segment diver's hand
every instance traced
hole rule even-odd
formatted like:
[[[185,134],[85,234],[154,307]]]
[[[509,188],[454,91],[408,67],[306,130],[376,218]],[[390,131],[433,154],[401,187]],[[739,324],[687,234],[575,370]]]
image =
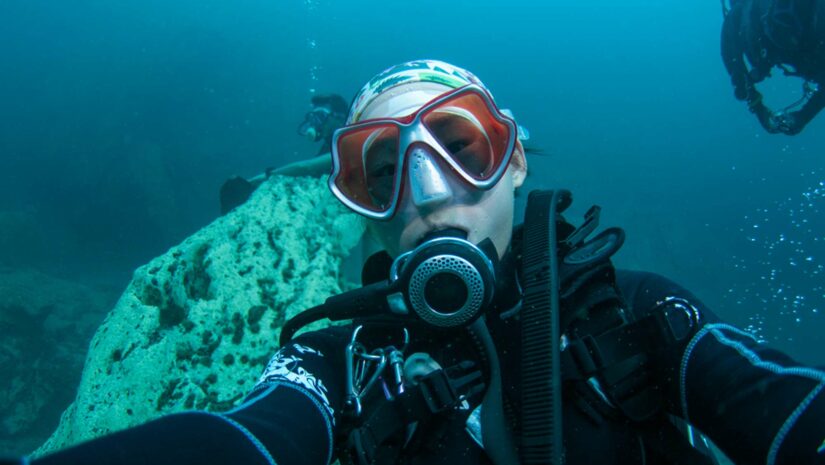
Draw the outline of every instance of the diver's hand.
[[[780,122],[775,113],[762,103],[760,98],[760,100],[753,102],[749,105],[750,111],[754,113],[760,123],[767,132],[773,134],[779,133],[781,131],[780,126]]]
[[[801,131],[801,127],[797,123],[794,113],[777,113],[772,116],[772,118],[779,132],[781,132],[787,135],[796,135]]]
[[[734,85],[734,94],[736,99],[740,101],[744,101],[747,99],[750,92],[747,86],[743,84],[739,85]]]

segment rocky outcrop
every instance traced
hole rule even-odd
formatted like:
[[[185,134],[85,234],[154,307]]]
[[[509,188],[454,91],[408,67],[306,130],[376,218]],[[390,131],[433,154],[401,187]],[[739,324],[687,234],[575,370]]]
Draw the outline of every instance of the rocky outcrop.
[[[75,401],[65,412],[58,428],[38,453],[60,448],[172,412],[189,409],[224,410],[238,403],[254,384],[265,364],[276,349],[280,325],[288,318],[349,286],[340,275],[341,262],[358,242],[364,230],[361,218],[346,211],[329,193],[322,179],[274,177],[261,186],[246,203],[134,272],[134,278],[92,340]]]
[[[0,371],[4,379],[0,383],[0,450],[4,454],[20,454],[28,452],[39,445],[57,425],[61,413],[73,398],[83,364],[89,340],[116,296],[62,279],[58,279],[34,270],[0,268]]]

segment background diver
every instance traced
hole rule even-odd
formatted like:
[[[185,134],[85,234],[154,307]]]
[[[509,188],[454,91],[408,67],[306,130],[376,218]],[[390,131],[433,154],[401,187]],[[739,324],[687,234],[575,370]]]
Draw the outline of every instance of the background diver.
[[[765,130],[771,133],[798,134],[825,106],[825,91],[821,90],[825,82],[825,0],[731,0],[729,9],[723,0],[724,20],[721,39],[721,51],[724,63],[733,85],[736,98],[746,102]],[[778,111],[773,111],[764,104],[762,94],[756,89],[756,85],[769,77],[774,68],[782,69],[786,75],[804,79],[802,99]]]
[[[328,157],[331,141],[334,131],[344,124],[347,115],[348,105],[344,98],[337,94],[319,94],[311,97],[311,109],[305,115],[304,119],[297,129],[298,134],[314,142],[321,142],[316,158],[291,164],[277,169],[267,168],[265,172],[249,179],[238,176],[234,176],[223,183],[220,189],[220,201],[221,215],[225,214],[241,204],[245,203],[258,186],[274,174],[282,174],[294,176],[303,175],[320,175],[323,170],[329,167]]]

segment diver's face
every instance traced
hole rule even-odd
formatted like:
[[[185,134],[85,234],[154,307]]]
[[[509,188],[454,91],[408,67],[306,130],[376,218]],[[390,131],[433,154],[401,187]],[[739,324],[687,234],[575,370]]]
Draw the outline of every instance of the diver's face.
[[[323,128],[326,122],[329,118],[329,112],[324,110],[323,108],[316,108],[305,114],[304,120],[298,128],[298,133],[315,142],[320,141],[323,137]]]
[[[344,120],[341,115],[332,111],[331,108],[324,106],[318,106],[306,114],[304,120],[299,127],[298,133],[306,137],[315,142],[321,141],[332,134],[336,129],[344,124]]]
[[[419,144],[410,150],[406,162],[404,178],[397,209],[393,217],[387,221],[369,220],[367,226],[369,233],[394,257],[415,248],[428,233],[449,228],[457,228],[467,233],[467,239],[474,244],[488,238],[492,240],[500,257],[505,253],[511,239],[514,209],[514,190],[522,184],[526,175],[526,166],[522,147],[519,143],[507,170],[499,182],[489,190],[480,190],[463,181],[436,152],[424,144]],[[371,112],[364,112],[364,119],[390,116],[395,117],[404,115]],[[420,106],[436,96],[421,96]],[[407,98],[404,106],[409,107]]]
[[[479,190],[458,179],[440,159],[434,161],[443,171],[442,179],[446,182],[449,193],[443,194],[444,189],[439,189],[432,198],[437,200],[420,202],[411,192],[409,185],[409,176],[402,190],[397,211],[389,221],[369,220],[367,226],[369,232],[393,257],[415,248],[428,233],[448,228],[457,228],[467,233],[469,242],[478,243],[487,238],[492,240],[500,257],[505,253],[511,239],[514,211],[514,189],[523,183],[525,171],[524,166],[517,166],[515,160],[517,156],[523,159],[523,155],[519,150],[514,156],[514,160],[500,181],[491,189],[484,191]]]

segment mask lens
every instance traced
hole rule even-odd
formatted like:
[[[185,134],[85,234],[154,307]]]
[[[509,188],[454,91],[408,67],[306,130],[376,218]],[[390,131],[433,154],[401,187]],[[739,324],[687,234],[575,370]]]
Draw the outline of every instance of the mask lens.
[[[341,167],[335,181],[337,188],[350,200],[360,206],[376,213],[386,212],[390,208],[396,189],[396,171],[398,163],[399,129],[394,125],[388,123],[371,125],[360,128],[347,129],[338,139],[336,156]]]
[[[512,135],[509,127],[497,119],[494,112],[483,97],[476,93],[465,93],[448,100],[428,110],[420,119],[442,147],[458,164],[466,174],[480,181],[485,181],[491,178],[502,164]]]

